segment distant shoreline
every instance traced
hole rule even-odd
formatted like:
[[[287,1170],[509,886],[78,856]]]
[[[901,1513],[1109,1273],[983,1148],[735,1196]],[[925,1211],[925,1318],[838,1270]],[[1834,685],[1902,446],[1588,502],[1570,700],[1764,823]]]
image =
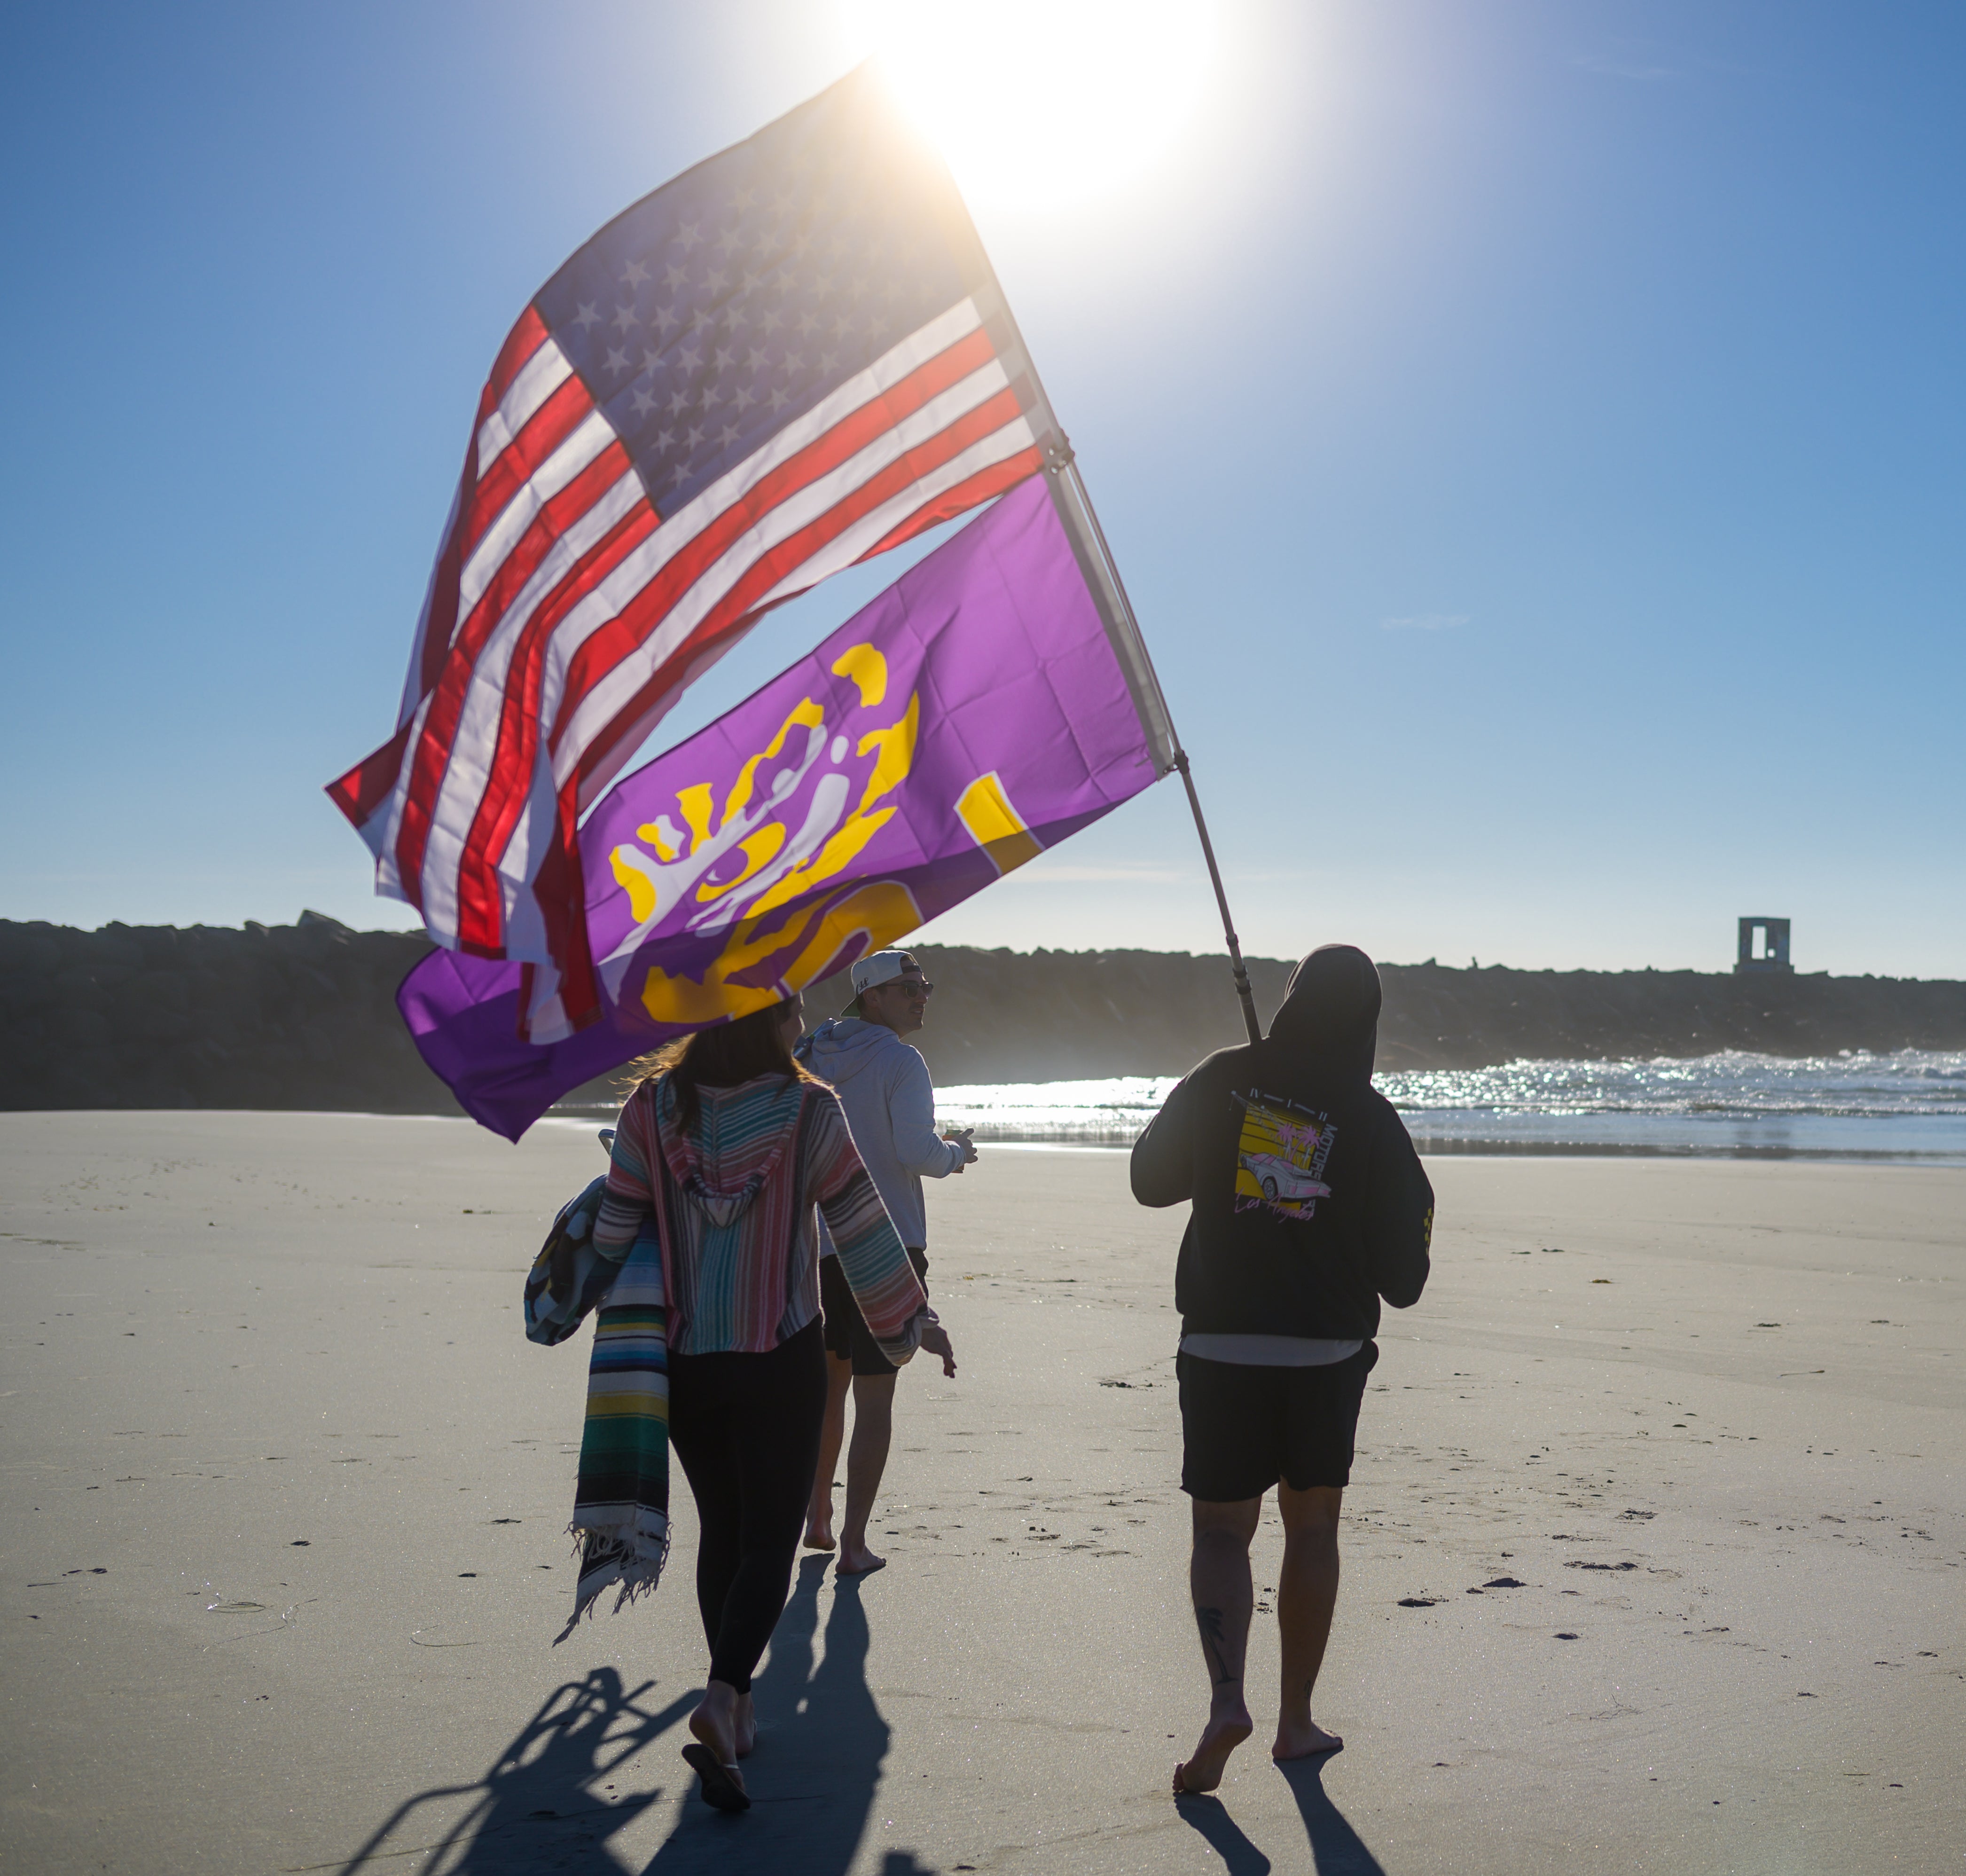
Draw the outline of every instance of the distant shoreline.
[[[1725,1143],[1660,1145],[1562,1140],[1533,1141],[1449,1137],[1426,1133],[1407,1116],[1410,1132],[1421,1158],[1546,1158],[1572,1159],[1717,1161],[1954,1169],[1966,1165],[1966,1149],[1958,1153],[1845,1148],[1819,1149]],[[978,1127],[973,1136],[979,1148],[1130,1153],[1136,1135],[1118,1131],[1062,1137]],[[613,1108],[598,1103],[588,1107],[557,1107],[543,1118],[559,1123],[601,1126],[613,1119]]]
[[[333,920],[308,914],[294,927],[73,928],[0,920],[0,1109],[232,1108],[456,1114],[456,1104],[417,1057],[393,1004],[396,985],[430,947],[418,933],[354,933]],[[1966,1049],[1966,983],[1951,981],[1648,971],[1611,972],[1458,969],[1431,964],[1381,965],[1386,998],[1378,1053],[1382,1071],[1481,1068],[1514,1061],[1690,1058],[1732,1049],[1797,1058],[1856,1050]],[[914,947],[939,988],[920,1045],[940,1085],[1178,1075],[1210,1051],[1243,1040],[1226,959],[1140,950],[1018,953],[928,944]],[[1265,1020],[1281,1000],[1290,962],[1252,959],[1249,974]],[[806,998],[815,1020],[846,1002],[843,974],[814,984]],[[599,1104],[610,1091],[604,1078],[569,1098]]]

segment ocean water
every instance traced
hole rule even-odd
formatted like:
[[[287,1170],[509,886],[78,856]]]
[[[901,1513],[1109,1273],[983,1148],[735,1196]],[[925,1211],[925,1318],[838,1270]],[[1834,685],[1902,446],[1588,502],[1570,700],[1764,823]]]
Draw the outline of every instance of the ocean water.
[[[1400,1110],[1420,1149],[1426,1152],[1629,1153],[1726,1157],[1857,1159],[1966,1165],[1966,1052],[1906,1050],[1889,1054],[1852,1053],[1796,1059],[1731,1051],[1690,1059],[1517,1062],[1490,1069],[1381,1073],[1375,1083]],[[975,1127],[977,1140],[1116,1147],[1131,1143],[1175,1085],[1172,1077],[946,1087],[936,1091],[939,1125]]]

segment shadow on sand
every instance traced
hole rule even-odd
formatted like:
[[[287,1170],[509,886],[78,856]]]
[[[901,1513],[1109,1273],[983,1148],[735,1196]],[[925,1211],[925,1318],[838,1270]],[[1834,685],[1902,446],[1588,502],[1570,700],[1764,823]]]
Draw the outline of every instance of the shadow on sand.
[[[404,1801],[379,1826],[346,1866],[344,1875],[394,1870],[405,1855],[421,1855],[427,1871],[499,1876],[546,1866],[577,1868],[587,1861],[601,1871],[620,1866],[599,1848],[662,1796],[662,1786],[617,1796],[616,1790],[642,1768],[632,1765],[637,1755],[694,1710],[694,1691],[655,1710],[646,1704],[653,1681],[630,1689],[612,1666],[595,1668],[583,1681],[569,1681],[550,1694],[481,1779],[469,1784],[430,1788]],[[424,1836],[421,1813],[450,1811],[461,1800],[462,1813],[435,1839]]]
[[[1304,1826],[1317,1876],[1386,1876],[1383,1868],[1323,1788],[1321,1774],[1330,1760],[1321,1758],[1278,1764],[1275,1768],[1291,1786]],[[1247,1837],[1220,1800],[1211,1795],[1182,1797],[1175,1800],[1180,1816],[1223,1858],[1230,1876],[1267,1876],[1273,1867],[1271,1859]]]
[[[1255,1845],[1236,1823],[1221,1801],[1211,1794],[1182,1794],[1174,1800],[1179,1816],[1206,1841],[1223,1860],[1230,1876],[1268,1876],[1273,1866],[1270,1859]]]
[[[628,1689],[611,1666],[556,1689],[479,1781],[423,1791],[398,1807],[343,1868],[343,1876],[380,1876],[415,1853],[425,1876],[511,1876],[550,1869],[610,1876],[635,1867],[658,1876],[714,1869],[731,1875],[795,1869],[803,1876],[844,1876],[860,1847],[891,1735],[865,1679],[869,1636],[858,1580],[836,1581],[819,1658],[818,1594],[827,1560],[805,1558],[753,1692],[760,1723],[757,1750],[745,1765],[754,1806],[742,1817],[726,1816],[696,1801],[695,1778],[675,1755],[685,1736],[678,1732],[663,1753],[642,1757],[695,1709],[695,1688],[657,1710],[647,1704],[653,1681]],[[687,1794],[669,1836],[646,1864],[627,1862],[608,1842],[659,1800]],[[462,1813],[434,1839],[419,1836],[417,1813],[462,1801]],[[915,1876],[924,1868],[909,1852],[895,1851],[883,1859],[881,1876]]]
[[[1276,1768],[1290,1785],[1304,1824],[1318,1876],[1386,1876],[1382,1867],[1322,1787],[1322,1775],[1332,1759],[1326,1756],[1281,1763]]]
[[[891,1733],[865,1679],[869,1638],[859,1579],[834,1579],[822,1656],[815,1663],[819,1588],[827,1575],[827,1558],[814,1555],[802,1560],[790,1601],[774,1633],[769,1662],[753,1687],[759,1720],[759,1745],[745,1768],[753,1808],[740,1817],[720,1815],[691,1797],[647,1868],[649,1876],[677,1876],[696,1871],[798,1872],[798,1876],[843,1876],[854,1860],[871,1812]],[[909,1876],[921,1868],[908,1852],[892,1852],[885,1861],[882,1876]]]

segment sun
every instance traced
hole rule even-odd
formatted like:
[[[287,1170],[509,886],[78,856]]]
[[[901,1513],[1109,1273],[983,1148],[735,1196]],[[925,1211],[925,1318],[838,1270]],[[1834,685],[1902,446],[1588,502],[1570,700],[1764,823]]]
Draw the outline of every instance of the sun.
[[[849,0],[845,9],[856,52],[876,54],[907,108],[941,149],[968,200],[1024,208],[1075,205],[1138,180],[1172,154],[1207,88],[1217,47],[1216,8],[1207,4],[1139,0],[994,0],[988,6],[949,4],[949,0]]]

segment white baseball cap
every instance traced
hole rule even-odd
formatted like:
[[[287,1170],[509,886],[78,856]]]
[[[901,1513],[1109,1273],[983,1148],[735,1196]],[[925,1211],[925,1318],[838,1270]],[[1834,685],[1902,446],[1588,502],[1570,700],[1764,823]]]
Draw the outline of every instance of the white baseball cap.
[[[903,950],[890,949],[875,952],[859,960],[852,966],[851,981],[855,994],[899,978],[910,972],[922,974],[921,966],[912,955]]]

